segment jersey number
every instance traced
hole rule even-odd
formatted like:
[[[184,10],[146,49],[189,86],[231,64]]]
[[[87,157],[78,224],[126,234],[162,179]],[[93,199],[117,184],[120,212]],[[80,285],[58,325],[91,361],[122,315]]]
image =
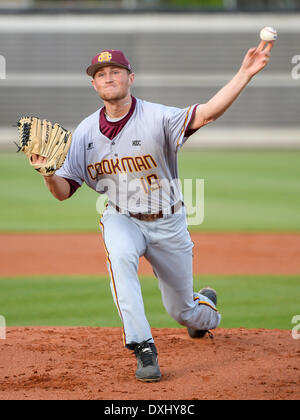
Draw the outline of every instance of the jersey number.
[[[160,188],[160,184],[159,179],[156,174],[151,174],[146,177],[146,179],[143,177],[140,178],[143,188],[145,193],[148,194],[152,191],[154,191]]]

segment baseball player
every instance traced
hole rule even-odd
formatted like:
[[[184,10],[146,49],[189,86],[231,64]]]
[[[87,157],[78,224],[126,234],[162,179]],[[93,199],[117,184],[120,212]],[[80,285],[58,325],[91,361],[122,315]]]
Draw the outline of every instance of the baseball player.
[[[187,229],[186,214],[178,179],[177,154],[192,133],[221,116],[236,99],[255,74],[264,68],[269,60],[273,43],[261,42],[258,47],[248,51],[238,72],[228,84],[206,103],[192,105],[182,109],[147,102],[130,95],[135,76],[131,66],[123,52],[116,50],[105,50],[95,56],[87,70],[94,88],[105,105],[82,121],[74,132],[71,146],[63,166],[51,176],[44,176],[46,186],[57,200],[67,200],[84,182],[95,191],[108,196],[108,203],[100,221],[111,281],[111,289],[116,306],[123,324],[124,345],[135,353],[137,360],[136,378],[142,381],[159,381],[161,377],[156,348],[145,313],[138,273],[139,258],[143,256],[149,261],[158,280],[164,306],[169,314],[180,324],[186,326],[191,337],[199,338],[219,326],[221,316],[216,308],[217,296],[213,289],[205,288],[196,294],[193,290],[192,255],[193,244]],[[43,162],[44,158],[34,153],[31,159],[33,164]]]

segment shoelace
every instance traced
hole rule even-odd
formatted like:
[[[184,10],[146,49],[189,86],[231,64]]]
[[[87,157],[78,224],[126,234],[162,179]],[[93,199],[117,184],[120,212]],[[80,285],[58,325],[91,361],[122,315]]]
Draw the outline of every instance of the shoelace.
[[[153,364],[153,352],[151,347],[149,343],[146,341],[147,342],[140,343],[140,344],[136,346],[135,352],[140,356],[140,359],[144,367],[148,366]]]
[[[209,330],[207,331],[209,338],[213,340],[214,338],[214,337],[213,333]]]

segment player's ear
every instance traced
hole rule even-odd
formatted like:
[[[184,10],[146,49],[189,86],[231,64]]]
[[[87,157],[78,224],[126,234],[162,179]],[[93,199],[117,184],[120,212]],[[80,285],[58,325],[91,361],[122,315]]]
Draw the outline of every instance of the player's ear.
[[[92,79],[91,82],[95,90],[96,92],[97,90],[97,89],[95,85],[94,79]]]
[[[130,85],[132,85],[134,83],[135,75],[134,73],[130,73],[129,76]]]

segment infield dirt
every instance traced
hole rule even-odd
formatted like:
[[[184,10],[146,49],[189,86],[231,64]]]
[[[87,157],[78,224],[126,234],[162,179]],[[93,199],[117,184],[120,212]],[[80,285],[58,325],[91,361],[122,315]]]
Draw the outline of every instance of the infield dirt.
[[[299,340],[293,339],[290,331],[256,329],[216,329],[213,341],[209,337],[199,340],[190,339],[185,329],[152,329],[159,353],[159,361],[163,375],[160,383],[140,383],[135,378],[136,359],[123,345],[121,328],[47,327],[8,327],[6,340],[0,340],[0,400],[58,399],[147,400],[257,399],[296,400],[300,399],[300,353]],[[192,234],[196,255],[194,263],[195,274],[300,274],[300,235],[294,234]],[[0,276],[47,274],[106,274],[106,259],[100,234],[2,234],[0,250],[4,263],[0,269]],[[143,260],[139,269],[141,274],[152,274],[150,266]]]
[[[300,274],[300,234],[281,234],[271,233],[267,234],[257,233],[242,234],[238,233],[192,233],[192,239],[195,245],[194,252],[194,274],[279,274]],[[53,275],[107,274],[106,259],[102,238],[100,234],[73,233],[27,234],[0,234],[0,254],[5,264],[0,264],[0,276]],[[153,274],[150,265],[143,257],[140,264],[140,274]]]
[[[208,337],[198,340],[191,340],[184,329],[152,329],[158,349],[162,378],[160,383],[142,383],[136,380],[134,375],[136,366],[135,358],[130,351],[121,346],[121,328],[91,328],[37,327],[35,328],[8,328],[7,339],[0,341],[1,360],[0,365],[0,400],[55,399],[152,400],[252,399],[300,399],[300,391],[299,342],[293,339],[290,332],[277,330],[217,329],[213,340]]]

